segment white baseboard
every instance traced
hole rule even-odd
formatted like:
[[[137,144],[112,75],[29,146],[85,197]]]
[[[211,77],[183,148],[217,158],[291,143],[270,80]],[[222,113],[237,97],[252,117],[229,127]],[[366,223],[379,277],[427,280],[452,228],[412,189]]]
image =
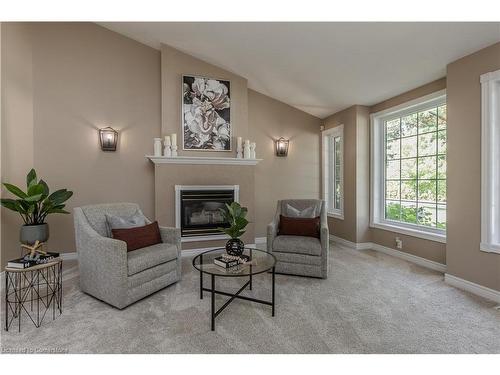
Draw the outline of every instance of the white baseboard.
[[[76,260],[78,258],[77,253],[78,252],[72,252],[68,253],[61,253],[61,258],[64,260]]]
[[[195,256],[200,254],[203,252],[215,249],[219,247],[209,247],[205,248],[187,249],[181,250],[181,256],[184,257]]]
[[[353,249],[360,250],[373,250],[406,260],[424,267],[440,272],[446,272],[446,265],[417,256],[401,251],[377,244],[369,242],[363,243],[355,243],[333,235],[329,235],[332,241]]]
[[[258,245],[265,245],[267,242],[267,237],[256,237],[255,240],[255,244]]]
[[[380,252],[389,255],[400,258],[432,270],[445,273],[446,271],[446,265],[444,264],[433,261],[417,256],[401,251],[373,243],[372,245],[372,249]]]
[[[337,236],[333,235],[329,235],[330,240],[350,248],[358,250],[367,250],[372,249],[373,244],[369,242],[363,243],[355,243]]]
[[[230,237],[227,235],[224,234],[220,235],[211,235],[203,236],[183,237],[181,239],[181,243],[193,242],[204,241],[213,241],[228,240]]]
[[[493,301],[500,304],[500,291],[495,290],[466,280],[449,274],[445,273],[445,282],[450,285],[455,287],[469,292]]]

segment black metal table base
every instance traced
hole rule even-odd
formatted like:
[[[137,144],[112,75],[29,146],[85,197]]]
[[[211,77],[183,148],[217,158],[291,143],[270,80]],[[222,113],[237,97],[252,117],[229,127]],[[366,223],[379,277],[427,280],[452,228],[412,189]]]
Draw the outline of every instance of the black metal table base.
[[[211,330],[215,331],[215,318],[232,302],[236,299],[240,299],[262,304],[267,305],[272,307],[272,316],[275,317],[275,269],[273,266],[272,271],[272,294],[271,301],[268,301],[240,295],[248,286],[250,291],[252,288],[252,275],[249,276],[249,280],[235,293],[232,293],[216,290],[215,285],[215,279],[216,275],[212,274],[211,277],[211,288],[205,288],[203,285],[203,272],[200,272],[200,299],[203,299],[203,292],[211,292]],[[215,295],[217,294],[230,297],[220,308],[216,310],[215,305]]]
[[[19,332],[21,329],[21,319],[22,315],[27,316],[37,328],[41,325],[47,313],[52,309],[52,319],[56,318],[56,311],[62,315],[62,261],[41,269],[29,269],[22,271],[5,271],[5,329],[7,332],[16,318]]]

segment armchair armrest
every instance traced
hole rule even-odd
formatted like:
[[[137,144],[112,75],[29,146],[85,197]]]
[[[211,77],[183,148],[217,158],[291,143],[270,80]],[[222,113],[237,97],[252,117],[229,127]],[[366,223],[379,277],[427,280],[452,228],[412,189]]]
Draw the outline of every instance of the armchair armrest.
[[[119,240],[101,236],[88,223],[83,215],[75,209],[75,233],[76,245],[79,259],[92,259],[100,267],[107,267],[109,272],[115,266],[119,268],[127,267],[127,246],[125,242]],[[106,259],[106,262],[100,262],[99,259]]]
[[[320,228],[320,237],[322,245],[322,247],[328,249],[329,241],[329,229],[327,224],[322,224]]]
[[[321,211],[320,228],[320,238],[323,251],[324,252],[326,252],[326,256],[328,255],[329,245],[329,234],[328,219],[325,207],[325,203],[323,201],[322,213]]]
[[[102,236],[93,229],[88,223],[83,213],[77,208],[75,208],[75,236],[77,251],[80,249],[85,257],[87,252],[98,252],[102,250],[111,255],[120,257],[126,260],[127,250],[126,242],[119,240]]]
[[[176,245],[178,249],[178,254],[180,257],[181,247],[181,231],[179,228],[169,227],[159,227],[160,233],[162,240],[163,243],[166,243]]]
[[[114,302],[115,306],[119,306],[122,299],[123,299],[126,288],[128,268],[127,263],[127,247],[126,242],[102,236],[91,227],[81,209],[75,208],[74,213],[76,246],[80,271],[80,281],[84,291],[88,291],[92,294],[104,300]]]
[[[279,216],[276,215],[271,223],[268,224],[267,229],[267,250],[268,252],[272,252],[272,246],[273,242],[277,235],[279,227]]]

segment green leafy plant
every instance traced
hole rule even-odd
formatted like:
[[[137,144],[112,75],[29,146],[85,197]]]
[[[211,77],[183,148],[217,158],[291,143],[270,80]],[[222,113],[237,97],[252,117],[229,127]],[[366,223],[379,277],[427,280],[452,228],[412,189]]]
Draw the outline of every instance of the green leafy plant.
[[[66,201],[74,194],[66,189],[60,189],[50,194],[49,187],[42,179],[38,180],[35,170],[31,169],[26,178],[27,188],[26,192],[20,188],[12,184],[2,183],[8,191],[17,197],[17,199],[1,198],[1,205],[11,210],[19,213],[23,220],[25,225],[35,225],[44,224],[47,215],[56,213],[69,214],[64,209]]]
[[[219,230],[223,232],[229,236],[233,239],[236,239],[240,237],[245,233],[245,229],[249,221],[245,218],[248,211],[247,207],[243,207],[238,203],[233,201],[230,205],[226,204],[224,208],[220,209],[225,220],[229,223],[229,227],[225,228],[220,227]]]

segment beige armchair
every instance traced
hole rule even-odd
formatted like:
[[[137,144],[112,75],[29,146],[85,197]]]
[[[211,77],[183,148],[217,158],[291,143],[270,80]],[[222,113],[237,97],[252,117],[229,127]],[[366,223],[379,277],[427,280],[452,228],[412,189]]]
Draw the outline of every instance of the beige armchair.
[[[276,269],[277,273],[323,278],[327,278],[328,274],[329,238],[329,232],[327,220],[326,206],[324,201],[320,200],[303,199],[301,200],[282,200],[278,201],[276,214],[272,222],[268,225],[267,232],[267,250],[275,256],[277,260]],[[293,217],[298,212],[303,212],[306,216],[301,217],[320,217],[320,238],[299,236],[283,235],[279,235],[279,223],[280,215]]]
[[[105,214],[120,216],[130,216],[139,210],[138,205],[130,203],[117,203],[113,204],[100,204],[74,208],[74,219],[76,246],[78,257],[80,276],[80,286],[82,291],[114,306],[121,309],[181,279],[181,237],[179,229],[160,227],[162,243],[127,252],[127,247],[125,242],[108,237]]]

